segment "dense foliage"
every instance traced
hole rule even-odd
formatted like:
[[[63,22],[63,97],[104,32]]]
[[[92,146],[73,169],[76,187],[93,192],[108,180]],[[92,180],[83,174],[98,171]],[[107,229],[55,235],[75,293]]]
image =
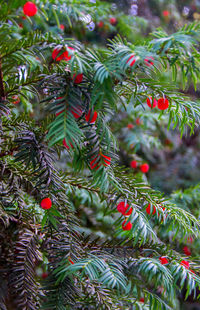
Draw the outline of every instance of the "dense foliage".
[[[171,148],[175,149],[176,142],[197,136],[200,117],[200,102],[196,96],[200,74],[200,23],[181,13],[183,9],[179,1],[167,1],[165,7],[161,0],[155,13],[154,0],[148,3],[149,13],[160,17],[163,28],[155,29],[156,22],[149,23],[148,18],[130,15],[126,6],[100,1],[56,0],[28,2],[21,0],[0,0],[0,175],[0,254],[0,309],[58,309],[180,309],[181,299],[188,298],[198,300],[200,281],[198,249],[199,245],[200,185],[195,181],[180,187],[165,186],[155,180],[159,177],[159,169],[155,172],[157,162],[166,162],[163,158]],[[188,90],[192,87],[195,95],[191,96]],[[167,167],[163,164],[168,173],[173,173]],[[152,34],[144,36],[150,29]],[[176,18],[181,22],[177,25]]]

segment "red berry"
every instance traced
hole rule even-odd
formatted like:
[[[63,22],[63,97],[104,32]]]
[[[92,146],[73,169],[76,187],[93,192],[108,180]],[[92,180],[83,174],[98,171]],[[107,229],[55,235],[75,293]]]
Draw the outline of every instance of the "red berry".
[[[63,144],[67,149],[71,149],[70,148],[67,144],[65,139],[63,139]],[[70,145],[73,150],[74,147],[70,141]]]
[[[109,20],[111,25],[115,25],[117,23],[117,19],[115,17],[111,17]]]
[[[164,10],[162,13],[164,17],[168,17],[170,14],[171,13],[167,10]]]
[[[102,28],[104,25],[103,21],[101,21],[96,25],[100,28]]]
[[[65,29],[65,26],[62,24],[60,24],[60,29],[63,30]]]
[[[44,279],[48,277],[48,273],[47,272],[43,272],[42,275],[43,280]]]
[[[184,246],[183,249],[184,254],[188,256],[192,255],[191,254],[191,250],[186,246]]]
[[[96,157],[94,158],[93,159],[90,163],[90,167],[92,171],[94,169],[95,167],[97,171],[99,169],[101,165],[98,160],[98,157]]]
[[[73,79],[75,84],[78,84],[82,82],[83,78],[83,74],[82,73],[77,75],[75,74],[73,75]]]
[[[105,166],[109,166],[111,163],[111,157],[103,154],[101,152],[100,154],[102,158],[103,156],[103,161],[104,161],[103,165]]]
[[[82,114],[82,110],[79,108],[73,108],[74,111],[71,111],[71,112],[76,119],[80,118]]]
[[[147,104],[150,108],[155,108],[157,105],[157,101],[155,98],[152,104],[152,97],[148,97],[146,100]]]
[[[156,209],[154,205],[153,208],[153,213],[151,210],[151,206],[149,203],[146,209],[147,214],[149,214],[150,216],[151,212],[153,216],[156,212]]]
[[[60,54],[61,48],[55,48],[52,53],[52,58],[57,61],[59,61],[63,60],[68,61],[70,60],[72,56],[70,55],[69,55],[68,51],[64,51],[62,54]],[[70,49],[74,51],[74,48],[70,47],[67,48]],[[59,57],[58,55],[59,53]]]
[[[91,116],[91,111],[90,109],[87,115],[85,115],[85,117],[86,121],[92,124],[93,122],[94,124],[96,120],[98,115],[96,111],[94,111],[94,113],[92,117]]]
[[[129,208],[129,204],[127,203],[125,206],[125,202],[120,202],[117,206],[117,210],[125,216],[131,215],[133,210],[132,208]]]
[[[141,124],[141,122],[139,118],[136,119],[136,124],[139,125]]]
[[[144,303],[144,298],[140,298],[140,300],[139,301]]]
[[[134,54],[130,56],[126,63],[130,65],[131,68],[135,63],[136,62],[135,55]]]
[[[123,221],[122,225],[122,229],[125,230],[131,230],[132,226],[132,223],[130,222],[128,222],[128,224],[126,219],[125,221]]]
[[[32,2],[26,2],[24,6],[23,5],[23,10],[24,14],[30,17],[34,16],[37,12],[37,6]]]
[[[162,257],[159,258],[161,264],[164,265],[169,263],[170,262],[166,259],[168,258]]]
[[[149,67],[153,65],[154,64],[153,60],[155,59],[151,56],[148,57],[144,59],[145,64]]]
[[[58,116],[65,111],[63,110],[61,111],[56,113],[56,116]]]
[[[169,107],[169,103],[168,99],[164,98],[159,98],[158,100],[157,107],[158,105],[158,109],[163,110],[167,109]]]
[[[182,260],[180,264],[182,265],[187,269],[189,269],[189,262],[184,260]]]
[[[40,204],[42,208],[42,209],[46,210],[51,208],[52,204],[52,202],[50,198],[44,198],[43,200],[42,198],[41,204]]]
[[[133,162],[132,160],[130,164],[131,168],[136,168],[137,166],[137,161],[133,160]]]
[[[144,165],[143,163],[140,167],[140,169],[143,173],[147,173],[149,170],[149,166],[146,162]]]
[[[129,129],[133,129],[134,127],[134,125],[132,124],[128,124],[127,127]]]

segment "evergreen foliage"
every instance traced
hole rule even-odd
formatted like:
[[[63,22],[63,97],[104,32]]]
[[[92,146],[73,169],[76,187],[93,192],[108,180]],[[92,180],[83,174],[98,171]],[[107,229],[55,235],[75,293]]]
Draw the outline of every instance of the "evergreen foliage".
[[[181,136],[186,133],[192,135],[199,126],[200,116],[200,102],[183,93],[191,83],[196,90],[200,75],[199,71],[200,57],[199,47],[200,35],[200,26],[198,22],[191,23],[170,34],[161,29],[155,30],[149,37],[138,43],[129,40],[135,24],[139,27],[144,21],[138,17],[131,19],[118,11],[118,22],[115,26],[108,22],[112,12],[110,3],[100,1],[56,0],[36,1],[38,12],[34,17],[22,19],[24,0],[6,1],[0,0],[0,117],[0,231],[1,239],[0,250],[1,256],[0,309],[46,309],[50,310],[81,309],[178,309],[178,295],[184,291],[187,299],[192,293],[197,300],[200,285],[199,256],[186,257],[175,245],[176,241],[181,246],[191,237],[198,243],[200,223],[199,218],[199,185],[185,190],[176,191],[167,196],[151,187],[144,173],[130,168],[130,158],[137,160],[138,165],[144,163],[142,152],[136,155],[136,151],[162,147],[162,128],[177,129]],[[90,18],[96,23],[102,20],[111,33],[120,33],[110,37],[105,46],[91,44],[81,39],[81,33],[86,33]],[[149,96],[153,99],[165,98],[170,102],[167,110],[150,109],[145,102]],[[125,217],[117,211],[117,205],[123,201],[129,205],[133,212]],[[52,202],[52,207],[44,211],[40,201],[48,197]],[[122,230],[125,219],[133,225],[130,230]],[[78,74],[83,74],[83,80],[77,84],[75,79]],[[131,144],[135,146],[134,155],[129,153]],[[163,265],[159,257],[166,257],[167,263]],[[41,279],[41,269],[44,278],[44,272],[48,273],[47,279]],[[130,122],[135,124],[131,130],[126,127]],[[60,26],[62,22],[66,28],[62,33]],[[18,26],[23,20],[23,28]],[[93,119],[97,111],[97,120]],[[146,211],[150,204],[150,212]]]

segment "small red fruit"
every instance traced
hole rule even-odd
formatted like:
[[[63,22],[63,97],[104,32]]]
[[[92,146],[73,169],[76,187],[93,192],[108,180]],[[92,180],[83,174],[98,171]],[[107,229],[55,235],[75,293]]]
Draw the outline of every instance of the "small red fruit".
[[[131,215],[133,210],[132,208],[129,208],[129,206],[128,202],[125,206],[125,202],[120,202],[117,206],[118,213],[119,212],[123,214],[121,215],[127,216]]]
[[[48,273],[47,272],[43,272],[42,274],[42,278],[45,279],[48,277]]]
[[[26,2],[24,6],[23,5],[23,10],[24,14],[30,17],[34,16],[37,12],[37,6],[32,2]]]
[[[184,254],[188,256],[191,256],[191,250],[186,246],[184,246],[183,249]]]
[[[133,129],[134,127],[134,125],[132,124],[128,124],[127,127],[129,129]]]
[[[139,118],[136,119],[136,124],[139,125],[141,124],[141,122]]]
[[[136,162],[138,161],[133,160],[133,162],[132,160],[130,164],[131,168],[136,168],[138,163]]]
[[[144,165],[143,163],[140,167],[140,169],[143,173],[147,173],[149,170],[149,166],[146,162]]]
[[[42,208],[42,209],[46,210],[51,208],[52,204],[52,202],[50,198],[44,198],[43,200],[42,198],[41,204],[40,204]]]
[[[102,28],[104,25],[103,21],[99,21],[101,22],[98,22],[97,26],[100,28]]]
[[[65,51],[61,54],[60,55],[61,48],[55,48],[52,53],[52,57],[54,60],[59,61],[63,60],[68,61],[70,60],[72,56],[70,55],[69,55],[68,51]],[[75,49],[71,47],[69,47],[67,48],[74,51]],[[59,56],[57,55],[60,54]]]
[[[168,10],[164,10],[162,13],[164,17],[169,17],[170,13]]]
[[[189,262],[184,260],[182,260],[180,264],[182,265],[187,269],[189,269]]]
[[[92,171],[94,169],[95,167],[97,171],[99,169],[101,165],[98,160],[98,157],[96,157],[94,158],[93,159],[90,163],[90,167]]]
[[[98,115],[96,111],[94,111],[94,113],[92,117],[91,116],[91,111],[90,109],[87,115],[85,115],[85,117],[86,121],[92,124],[93,122],[94,124],[96,120]]]
[[[130,65],[131,68],[135,63],[136,62],[135,55],[134,54],[130,56],[126,63]]]
[[[63,139],[63,144],[69,151],[70,148],[67,144],[65,139]],[[74,147],[70,141],[70,145],[73,150]]]
[[[145,64],[149,67],[153,65],[154,64],[153,60],[155,59],[151,56],[148,57],[144,59]]]
[[[65,111],[63,110],[61,111],[56,113],[56,116],[58,116]]]
[[[82,110],[79,108],[73,108],[74,111],[71,111],[71,112],[76,119],[80,118],[82,114]]]
[[[60,29],[63,30],[65,29],[65,26],[62,24],[60,24]]]
[[[161,264],[164,265],[169,263],[170,262],[166,259],[168,258],[162,257],[159,258]]]
[[[103,165],[105,166],[109,166],[111,163],[111,157],[103,154],[101,153],[100,152],[101,157],[104,157],[102,158],[104,162]]]
[[[157,107],[158,105],[158,109],[162,110],[166,110],[169,106],[169,102],[168,99],[164,98],[159,98],[158,100]]]
[[[157,105],[157,101],[155,98],[152,103],[152,97],[148,97],[146,100],[147,104],[150,108],[155,108]]]
[[[149,214],[150,216],[151,212],[153,216],[156,212],[156,209],[154,205],[153,208],[153,213],[151,210],[151,206],[149,203],[146,209],[147,214]]]
[[[130,222],[128,222],[128,224],[126,219],[124,222],[123,220],[122,226],[123,231],[124,230],[128,230],[126,231],[131,230],[132,227],[132,223]]]
[[[140,300],[139,301],[143,303],[144,303],[144,298],[140,298]]]
[[[115,17],[111,17],[109,20],[109,21],[111,25],[115,25],[117,23],[117,19]]]
[[[73,75],[73,79],[75,84],[78,84],[82,82],[83,78],[83,74],[82,73],[77,75],[75,74]]]

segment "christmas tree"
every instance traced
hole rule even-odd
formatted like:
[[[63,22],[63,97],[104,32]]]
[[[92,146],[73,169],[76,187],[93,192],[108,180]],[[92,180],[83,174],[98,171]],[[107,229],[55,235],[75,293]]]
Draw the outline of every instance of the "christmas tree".
[[[185,3],[178,1],[142,1],[136,5],[126,2],[63,0],[48,0],[29,2],[22,0],[0,0],[0,117],[0,205],[1,237],[0,250],[1,256],[0,309],[52,309],[182,309],[183,298],[198,301],[200,281],[198,244],[200,223],[199,218],[200,185],[195,174],[198,165],[184,165],[184,157],[189,162],[188,153],[180,160],[180,154],[186,151],[188,145],[194,145],[190,161],[194,160],[194,148],[198,148],[197,138],[200,115],[200,104],[198,97],[200,55],[199,51],[200,29],[197,13],[192,1]],[[182,159],[182,172],[172,181],[165,182],[164,175],[171,175]],[[168,153],[176,151],[176,160],[169,164]],[[145,13],[141,16],[142,6]]]

